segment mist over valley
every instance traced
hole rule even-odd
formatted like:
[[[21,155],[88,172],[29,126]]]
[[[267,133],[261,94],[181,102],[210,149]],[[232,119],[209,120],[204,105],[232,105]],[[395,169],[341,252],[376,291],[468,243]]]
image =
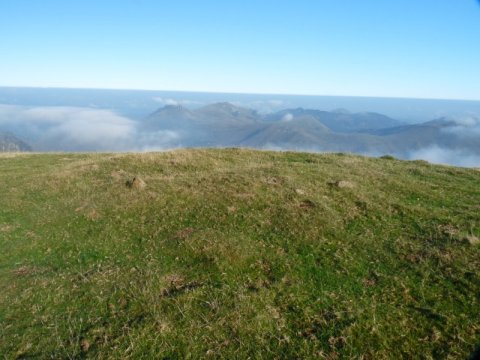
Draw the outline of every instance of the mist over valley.
[[[84,152],[115,151],[155,151],[186,147],[246,147],[259,149],[319,152],[346,152],[374,156],[390,155],[403,159],[421,159],[437,163],[476,167],[480,165],[480,102],[371,98],[282,96],[134,91],[55,89],[0,88],[0,150],[5,151],[80,151]],[[377,109],[386,110],[387,115],[380,113]]]

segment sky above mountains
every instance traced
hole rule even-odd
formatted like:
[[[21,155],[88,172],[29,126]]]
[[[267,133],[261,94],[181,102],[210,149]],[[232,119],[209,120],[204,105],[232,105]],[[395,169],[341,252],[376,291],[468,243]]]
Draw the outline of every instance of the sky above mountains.
[[[0,86],[26,86],[149,89],[286,94],[310,94],[463,99],[480,99],[480,45],[480,5],[475,0],[421,0],[390,1],[378,0],[360,1],[300,0],[226,1],[86,0],[80,1],[46,0],[40,1],[16,0],[0,2],[0,42],[3,50],[0,59]]]

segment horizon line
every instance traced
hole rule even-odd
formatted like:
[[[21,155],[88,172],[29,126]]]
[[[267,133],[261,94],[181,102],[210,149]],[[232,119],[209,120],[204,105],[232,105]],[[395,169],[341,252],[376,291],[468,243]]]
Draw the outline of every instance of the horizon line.
[[[457,101],[480,102],[480,99],[450,98],[437,98],[419,97],[397,96],[385,96],[363,95],[337,95],[315,94],[301,94],[287,93],[253,92],[220,91],[216,91],[180,90],[168,90],[137,88],[125,88],[91,87],[80,87],[58,86],[30,86],[0,85],[0,89],[5,88],[37,89],[47,89],[70,90],[90,90],[113,91],[163,92],[182,93],[218,94],[239,95],[250,95],[273,96],[311,97],[339,97],[362,98],[390,99],[407,100],[422,100]]]

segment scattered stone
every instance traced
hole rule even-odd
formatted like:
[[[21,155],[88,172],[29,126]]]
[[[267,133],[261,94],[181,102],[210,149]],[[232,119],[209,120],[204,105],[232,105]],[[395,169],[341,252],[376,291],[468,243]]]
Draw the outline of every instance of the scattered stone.
[[[305,191],[301,189],[295,189],[295,192],[299,195],[305,195]]]
[[[140,178],[137,176],[132,179],[133,180],[128,180],[126,184],[128,187],[133,188],[140,190],[144,189],[146,187],[146,183]]]
[[[80,343],[81,350],[84,352],[88,351],[90,347],[90,342],[88,340],[84,339],[82,339]]]
[[[351,182],[344,180],[336,180],[338,181],[330,182],[329,185],[334,186],[340,188],[353,188],[354,186],[355,185]]]
[[[468,235],[467,234],[466,239],[471,245],[479,245],[480,243],[480,238],[476,237],[478,236],[472,235]]]
[[[302,201],[299,206],[300,208],[305,209],[312,208],[316,207],[316,204],[312,201],[308,199],[303,201]]]
[[[370,278],[366,278],[362,281],[364,285],[364,286],[369,287],[375,286],[377,282],[375,279]]]
[[[277,185],[281,183],[281,180],[275,177],[268,177],[264,179],[265,182],[270,185]]]

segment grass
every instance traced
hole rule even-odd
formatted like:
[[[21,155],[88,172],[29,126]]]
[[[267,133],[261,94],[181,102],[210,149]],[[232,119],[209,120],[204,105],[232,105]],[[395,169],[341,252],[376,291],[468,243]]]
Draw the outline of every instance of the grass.
[[[223,150],[185,150],[161,153],[125,154],[34,154],[0,155],[0,353],[6,358],[169,358],[251,358],[398,359],[402,358],[447,359],[468,359],[480,341],[480,171],[399,160],[366,158],[341,154],[282,153],[227,149]],[[138,175],[147,185],[145,189],[128,188],[125,183]]]

